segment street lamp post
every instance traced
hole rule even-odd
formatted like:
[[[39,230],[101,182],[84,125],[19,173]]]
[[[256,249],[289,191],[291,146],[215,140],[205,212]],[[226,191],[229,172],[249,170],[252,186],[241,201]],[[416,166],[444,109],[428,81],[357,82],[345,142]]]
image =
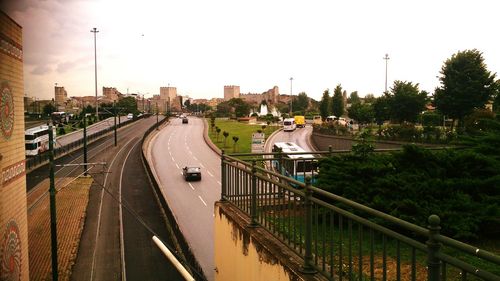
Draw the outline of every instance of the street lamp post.
[[[99,120],[98,111],[98,105],[97,88],[97,68],[96,51],[96,35],[99,31],[94,27],[90,32],[94,33],[94,44],[95,62],[95,93],[96,111],[96,119]]]
[[[387,76],[388,60],[390,59],[387,53],[386,52],[385,57],[382,58],[386,61],[386,64],[385,79],[385,92],[387,92]]]
[[[293,97],[292,87],[293,77],[290,77],[290,114],[289,114],[291,117],[292,113]]]

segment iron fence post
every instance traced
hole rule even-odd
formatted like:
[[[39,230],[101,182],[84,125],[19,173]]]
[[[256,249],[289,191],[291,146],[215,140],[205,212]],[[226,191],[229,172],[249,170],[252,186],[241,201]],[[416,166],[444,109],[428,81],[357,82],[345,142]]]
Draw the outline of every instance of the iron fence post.
[[[431,215],[428,219],[429,238],[426,243],[428,250],[427,264],[428,270],[428,281],[440,281],[440,271],[441,261],[436,257],[436,253],[440,251],[441,244],[434,239],[439,235],[441,227],[440,226],[440,218],[436,215]]]
[[[251,180],[251,220],[250,227],[256,227],[258,226],[257,219],[257,197],[256,195],[257,191],[257,187],[256,166],[256,161],[252,159]]]
[[[305,206],[306,210],[305,215],[305,227],[306,225],[305,234],[305,248],[304,265],[300,272],[308,274],[313,274],[317,272],[312,265],[313,258],[312,253],[312,204],[311,198],[313,193],[311,189],[311,179],[308,175],[305,179]]]
[[[54,154],[54,141],[52,125],[49,125],[49,178],[50,184],[49,188],[50,200],[50,214],[51,236],[51,247],[52,279],[56,281],[58,280],[58,271],[57,234],[56,209],[56,192],[55,187]]]
[[[84,124],[83,133],[83,157],[84,155],[83,159],[84,175],[87,176],[87,162],[88,164],[87,157],[87,130],[86,117],[84,113],[83,120],[83,126]]]
[[[221,196],[220,201],[222,202],[226,201],[226,197],[225,199],[226,193],[226,168],[224,162],[225,158],[225,154],[224,150],[221,150],[222,154],[221,152]]]

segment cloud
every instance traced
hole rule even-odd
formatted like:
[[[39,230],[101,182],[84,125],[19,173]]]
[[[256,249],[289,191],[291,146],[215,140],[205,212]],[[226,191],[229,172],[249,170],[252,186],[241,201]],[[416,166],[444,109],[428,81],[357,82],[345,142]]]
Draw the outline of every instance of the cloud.
[[[63,73],[69,70],[70,69],[74,68],[76,64],[74,63],[76,62],[66,62],[62,63],[59,63],[57,66],[56,72]]]
[[[51,68],[46,65],[38,65],[40,66],[36,66],[30,73],[36,75],[44,75],[51,72],[52,70]]]

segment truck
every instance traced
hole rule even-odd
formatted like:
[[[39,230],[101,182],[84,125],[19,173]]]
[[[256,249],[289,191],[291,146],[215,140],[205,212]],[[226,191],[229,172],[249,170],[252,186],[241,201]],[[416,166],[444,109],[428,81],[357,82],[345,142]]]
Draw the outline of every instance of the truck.
[[[294,116],[294,120],[297,127],[299,127],[304,128],[305,126],[305,117],[303,116]]]

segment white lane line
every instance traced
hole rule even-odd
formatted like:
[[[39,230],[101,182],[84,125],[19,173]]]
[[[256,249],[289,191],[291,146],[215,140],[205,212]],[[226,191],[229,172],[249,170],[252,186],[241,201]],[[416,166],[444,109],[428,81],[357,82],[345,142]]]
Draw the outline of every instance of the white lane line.
[[[221,185],[221,182],[219,181],[216,182],[220,185]]]
[[[175,162],[175,159],[171,156],[172,161]]]
[[[214,175],[207,170],[207,173],[212,177],[214,177]]]
[[[193,157],[197,162],[198,160],[196,156],[193,156]]]
[[[172,154],[171,151],[169,151],[169,154],[172,158]]]
[[[191,183],[188,183],[188,185],[192,188],[190,189],[195,190]]]
[[[203,164],[201,163],[200,162],[200,166],[204,168],[205,168]]]
[[[205,201],[204,201],[202,197],[198,195],[198,197],[202,202],[206,207],[207,205]]]
[[[189,154],[192,154],[192,151],[188,150]]]
[[[175,164],[178,169],[180,168],[176,162]]]
[[[184,173],[180,172],[181,175],[184,175],[182,174]]]

